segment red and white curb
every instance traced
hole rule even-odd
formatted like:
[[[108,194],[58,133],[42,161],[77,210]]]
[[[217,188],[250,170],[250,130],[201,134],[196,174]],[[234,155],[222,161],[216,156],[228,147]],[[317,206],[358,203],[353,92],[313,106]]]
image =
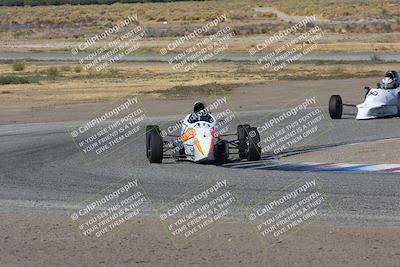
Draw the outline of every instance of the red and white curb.
[[[323,163],[307,162],[295,163],[275,161],[269,161],[267,160],[265,161],[250,162],[250,161],[228,163],[221,166],[225,167],[241,169],[272,170],[297,171],[306,171],[321,172],[328,171],[351,172],[371,172],[394,173],[400,173],[400,164],[356,164],[334,163]]]

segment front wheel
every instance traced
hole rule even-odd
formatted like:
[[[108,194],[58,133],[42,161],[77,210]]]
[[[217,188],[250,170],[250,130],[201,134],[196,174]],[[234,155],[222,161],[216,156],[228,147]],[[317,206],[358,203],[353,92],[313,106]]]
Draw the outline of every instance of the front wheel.
[[[238,125],[237,128],[238,149],[239,158],[242,159],[246,159],[248,156],[247,134],[248,130],[250,127],[251,126],[246,124],[244,125]]]
[[[250,161],[256,161],[261,159],[261,153],[260,140],[260,136],[258,131],[256,127],[250,127],[248,131],[248,154],[247,159]]]
[[[156,131],[159,132],[159,127],[156,125],[147,125],[146,128],[146,157],[149,158],[149,146],[150,138],[150,134],[152,131]]]
[[[222,163],[226,162],[229,158],[229,144],[225,141],[221,140],[215,147],[215,159],[216,163]]]
[[[343,104],[341,96],[337,95],[333,95],[330,97],[329,104],[329,113],[331,118],[334,119],[340,119],[342,118],[343,110]]]
[[[148,137],[148,142],[147,153],[150,163],[162,163],[163,155],[163,140],[158,131],[154,130],[151,130]]]
[[[400,93],[398,93],[397,102],[397,108],[398,112],[397,116],[400,117]]]

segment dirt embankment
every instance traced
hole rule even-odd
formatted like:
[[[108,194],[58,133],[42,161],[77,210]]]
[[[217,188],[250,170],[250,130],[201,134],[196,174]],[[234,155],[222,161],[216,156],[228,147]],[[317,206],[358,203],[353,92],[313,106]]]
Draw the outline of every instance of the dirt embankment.
[[[0,214],[1,224],[0,230],[1,242],[0,248],[1,252],[0,261],[2,266],[95,266],[135,266],[139,265],[150,266],[160,265],[169,266],[186,266],[190,265],[217,266],[223,265],[238,266],[248,265],[253,266],[286,266],[295,264],[300,266],[396,266],[400,260],[399,246],[400,232],[399,227],[359,227],[320,225],[306,226],[287,238],[274,244],[268,249],[264,248],[254,230],[255,225],[245,224],[227,224],[223,223],[178,250],[168,237],[164,228],[158,220],[147,219],[131,224],[127,230],[119,232],[102,243],[86,246],[83,239],[69,218],[65,216],[51,216]]]
[[[247,111],[257,111],[282,109],[287,107],[296,100],[300,101],[306,97],[316,97],[318,106],[326,106],[331,94],[339,94],[349,102],[359,102],[362,98],[362,89],[364,85],[374,84],[378,78],[366,78],[364,79],[325,80],[307,81],[273,81],[258,85],[245,85],[235,88],[232,92],[227,95],[215,96],[197,96],[194,91],[193,96],[181,97],[165,97],[154,95],[143,95],[139,96],[139,100],[144,107],[152,107],[147,109],[148,116],[174,115],[185,114],[196,100],[202,100],[206,102],[210,99],[215,99],[219,97],[227,97],[227,103],[233,112]],[[0,106],[0,124],[39,122],[70,121],[86,119],[88,115],[97,112],[106,107],[117,98],[111,98],[107,101],[92,101],[72,104],[68,103],[67,99],[60,96],[59,103],[49,104],[45,105],[40,102],[26,102]],[[132,90],[130,95],[128,89],[123,95],[120,95],[117,99],[138,93]],[[91,89],[87,89],[88,94]]]

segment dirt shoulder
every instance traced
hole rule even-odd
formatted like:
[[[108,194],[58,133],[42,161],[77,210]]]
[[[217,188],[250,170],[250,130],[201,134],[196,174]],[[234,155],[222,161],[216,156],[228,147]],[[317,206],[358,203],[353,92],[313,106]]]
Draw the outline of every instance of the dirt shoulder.
[[[146,109],[148,116],[174,115],[183,114],[190,109],[194,101],[199,100],[205,101],[222,97],[226,97],[228,104],[232,111],[236,112],[245,111],[257,111],[281,109],[287,107],[292,103],[297,101],[301,102],[306,98],[316,96],[318,106],[326,106],[331,94],[341,94],[346,101],[358,103],[362,98],[363,86],[374,84],[379,77],[375,78],[330,80],[300,81],[272,81],[261,84],[245,85],[239,86],[234,89],[228,95],[212,96],[197,96],[194,91],[192,96],[178,97],[167,97],[149,94],[139,95],[139,100]],[[43,104],[43,102],[28,102],[8,104],[0,106],[0,124],[6,124],[40,122],[50,122],[83,120],[87,118],[92,114],[96,114],[113,102],[128,96],[137,94],[137,92],[126,92],[117,98],[110,98],[107,100],[83,102],[84,103],[65,103]]]
[[[350,145],[306,153],[282,158],[281,161],[292,162],[310,162],[333,163],[365,164],[400,164],[400,160],[398,156],[398,151],[400,151],[400,144],[399,139],[394,139],[392,140],[387,140]]]
[[[151,219],[141,220],[131,225],[127,231],[115,235],[100,245],[86,246],[68,217],[60,216],[45,216],[5,214],[1,214],[1,247],[0,260],[3,266],[55,266],[91,266],[95,265],[106,266],[160,265],[171,266],[186,266],[193,264],[208,266],[232,265],[269,266],[336,266],[340,265],[353,266],[396,266],[400,259],[399,249],[400,227],[359,227],[320,225],[306,226],[286,239],[275,244],[270,249],[264,249],[250,224],[221,224],[206,234],[194,240],[180,249],[175,248],[159,221]]]
[[[296,62],[287,66],[284,71],[276,71],[272,69],[263,70],[257,62],[207,62],[199,65],[191,71],[174,70],[172,65],[167,62],[119,62],[112,65],[109,69],[102,71],[84,70],[80,64],[75,62],[27,61],[29,62],[3,62],[0,66],[0,106],[6,105],[39,103],[43,105],[79,103],[91,103],[101,101],[107,101],[128,95],[157,91],[167,91],[180,86],[200,86],[209,84],[230,85],[234,88],[245,85],[249,85],[260,84],[270,85],[272,81],[279,81],[283,83],[279,90],[286,91],[284,81],[291,81],[289,87],[293,88],[296,82],[325,80],[329,83],[335,79],[339,80],[338,86],[342,86],[340,80],[347,79],[367,79],[375,77],[371,82],[366,84],[361,80],[357,83],[348,84],[360,97],[360,92],[357,88],[362,88],[366,85],[374,86],[388,69],[396,69],[399,64],[380,61],[366,63],[362,62]],[[213,94],[212,90],[205,94],[200,94],[194,87],[190,95],[196,94],[199,98]],[[335,88],[321,82],[316,84],[327,90]],[[314,84],[310,83],[309,87],[304,89],[308,91],[314,89]],[[301,90],[296,94],[302,94]]]

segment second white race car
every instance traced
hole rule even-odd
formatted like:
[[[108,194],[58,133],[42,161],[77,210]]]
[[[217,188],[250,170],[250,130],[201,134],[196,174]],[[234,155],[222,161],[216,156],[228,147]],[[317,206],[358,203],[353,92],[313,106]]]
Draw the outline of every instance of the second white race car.
[[[385,75],[381,82],[377,84],[377,88],[364,87],[366,91],[363,103],[356,105],[343,103],[341,96],[337,95],[330,96],[329,104],[329,114],[332,119],[341,119],[343,115],[355,115],[357,120],[373,119],[380,118],[396,117],[400,115],[400,93],[399,76],[396,71],[388,71]],[[356,107],[357,111],[356,114],[343,112],[343,107]]]
[[[193,112],[185,117],[181,124],[181,132],[180,136],[164,135],[158,125],[148,125],[146,128],[146,152],[148,160],[152,163],[162,163],[164,158],[172,158],[176,160],[186,160],[198,163],[223,163],[229,159],[230,154],[238,154],[240,159],[246,159],[250,161],[260,160],[260,155],[261,151],[260,144],[260,136],[256,127],[250,127],[250,125],[237,125],[237,134],[220,134],[220,123],[214,116],[207,112],[205,105],[198,101],[194,106]],[[171,138],[172,140],[167,141],[163,138]],[[227,140],[233,136],[234,140]],[[165,153],[170,152],[169,156]]]

